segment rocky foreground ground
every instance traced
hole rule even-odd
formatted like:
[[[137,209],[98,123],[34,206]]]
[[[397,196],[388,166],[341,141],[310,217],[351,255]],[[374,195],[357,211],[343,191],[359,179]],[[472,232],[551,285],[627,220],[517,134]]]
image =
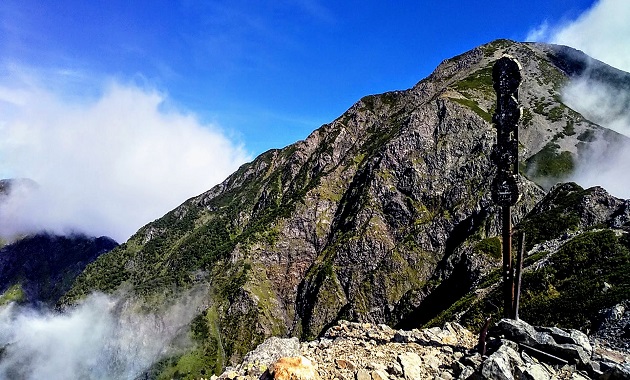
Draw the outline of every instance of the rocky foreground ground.
[[[416,379],[526,379],[531,380],[564,379],[630,379],[630,352],[609,347],[600,339],[589,340],[586,335],[576,330],[564,330],[553,327],[533,327],[525,322],[503,319],[490,329],[487,340],[487,353],[482,356],[478,351],[479,337],[456,323],[446,323],[443,328],[434,328],[419,330],[395,330],[385,325],[376,325],[343,321],[327,330],[324,336],[314,341],[301,343],[295,338],[286,339],[270,338],[245,357],[243,363],[211,378],[236,380],[261,379],[381,380]]]

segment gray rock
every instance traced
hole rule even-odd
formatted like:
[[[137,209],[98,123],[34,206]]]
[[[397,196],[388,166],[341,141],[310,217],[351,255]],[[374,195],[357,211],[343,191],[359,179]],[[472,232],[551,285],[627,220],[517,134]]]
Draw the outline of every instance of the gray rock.
[[[604,340],[610,347],[630,353],[630,301],[627,300],[610,308],[600,311],[600,322],[594,332],[593,337]]]
[[[538,347],[541,343],[541,337],[534,327],[522,320],[502,319],[498,322],[495,330],[497,334],[515,342],[529,345],[533,347]]]
[[[503,335],[508,339],[520,344],[526,345],[572,363],[576,363],[584,369],[589,362],[592,354],[592,348],[586,335],[576,330],[567,331],[554,327],[545,327],[535,328],[522,320],[501,319],[497,324],[496,333]]]
[[[513,380],[516,367],[519,366],[523,366],[524,364],[518,353],[510,347],[503,345],[483,362],[481,369],[482,376],[487,379],[498,380]]]
[[[286,338],[270,337],[245,356],[243,360],[243,365],[246,365],[250,363],[256,363],[269,366],[277,361],[280,357],[292,357],[301,355],[298,337]]]
[[[469,379],[475,372],[475,370],[471,367],[465,366],[458,376],[457,377],[458,380],[462,380]]]
[[[483,360],[480,354],[476,352],[472,355],[463,357],[461,360],[462,363],[468,366],[470,366],[474,368],[477,368],[481,366]]]
[[[524,351],[521,352],[521,357],[526,364],[531,364],[535,363],[533,359],[532,359],[530,355],[529,355]]]
[[[549,344],[542,347],[544,349],[545,349],[559,357],[567,360],[571,363],[575,363],[581,368],[585,368],[590,362],[591,354],[588,352],[581,346],[574,344]]]
[[[403,375],[403,369],[401,365],[397,362],[393,362],[388,366],[387,370],[390,374],[396,377],[404,376]]]
[[[541,364],[535,364],[526,368],[522,373],[520,377],[521,380],[549,380],[552,378],[552,374]]]
[[[583,374],[579,372],[573,372],[571,375],[571,380],[590,380],[590,378],[584,374]]]
[[[574,329],[566,331],[556,327],[535,327],[536,331],[545,334],[549,334],[553,338],[556,343],[561,344],[568,344],[577,345],[581,347],[586,351],[589,356],[592,354],[593,349],[586,334]]]
[[[422,374],[420,368],[422,364],[422,360],[416,353],[412,352],[407,352],[398,355],[398,360],[402,368],[403,375],[406,380],[422,380]]]
[[[413,342],[415,341],[415,337],[413,335],[411,331],[401,330],[397,330],[393,338],[393,341],[397,343],[406,343]]]

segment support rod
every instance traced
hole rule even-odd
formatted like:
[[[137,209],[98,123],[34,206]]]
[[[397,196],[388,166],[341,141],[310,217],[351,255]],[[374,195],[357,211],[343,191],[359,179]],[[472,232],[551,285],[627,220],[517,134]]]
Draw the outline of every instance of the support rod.
[[[502,207],[503,240],[502,244],[503,258],[503,270],[504,292],[504,316],[511,319],[513,314],[512,309],[514,302],[514,283],[513,279],[512,256],[511,249],[512,241],[511,237],[512,233],[511,228],[511,211],[510,207]]]
[[[522,274],[524,254],[524,250],[525,234],[523,231],[518,231],[518,245],[516,261],[516,272],[514,280],[514,301],[512,313],[512,318],[518,321],[519,317],[519,310],[520,298],[522,279]]]

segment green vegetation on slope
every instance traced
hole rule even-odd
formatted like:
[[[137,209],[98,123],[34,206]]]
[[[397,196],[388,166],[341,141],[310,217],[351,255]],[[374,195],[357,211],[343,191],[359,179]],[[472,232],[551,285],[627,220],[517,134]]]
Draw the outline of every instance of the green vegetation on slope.
[[[580,223],[580,218],[577,207],[580,200],[590,192],[584,189],[575,183],[565,183],[556,188],[554,192],[549,194],[541,203],[546,205],[544,212],[534,213],[530,214],[526,219],[521,222],[519,228],[526,233],[526,249],[531,249],[535,244],[557,238],[567,232],[571,232],[577,229]]]
[[[627,232],[605,228],[597,230],[592,228],[566,241],[556,252],[542,251],[526,258],[521,297],[520,317],[532,324],[560,326],[585,330],[594,328],[599,311],[630,298],[630,238]],[[526,250],[531,249],[535,244],[566,236],[577,231],[583,223],[580,216],[589,214],[582,208],[599,207],[583,200],[597,194],[595,189],[584,189],[573,183],[565,183],[554,188],[537,207],[517,228],[526,232]],[[457,319],[470,328],[479,329],[487,315],[501,317],[503,304],[500,269],[489,272],[479,283],[476,288],[456,302],[428,324],[437,325],[448,320]],[[601,205],[608,204],[607,198],[601,198]]]
[[[501,259],[501,240],[497,237],[490,237],[492,238],[487,238],[480,241],[475,245],[474,250],[475,253],[482,253],[487,255],[495,259]]]
[[[520,313],[521,318],[535,325],[559,326],[586,331],[593,328],[601,310],[630,298],[630,240],[626,234],[618,238],[612,230],[603,230],[581,234],[562,246],[559,251],[549,257],[549,261],[541,268],[527,271],[523,274]],[[479,299],[474,291],[463,297],[426,325],[434,326],[456,318],[464,325],[474,330],[479,330],[485,318],[490,315],[499,318],[503,313],[502,286],[491,286],[492,282],[500,285],[500,273],[496,271],[489,275],[491,281],[483,281],[481,287],[488,287],[489,293]],[[610,284],[610,290],[603,284]]]
[[[571,153],[567,151],[559,151],[560,147],[557,143],[550,142],[541,150],[526,160],[526,173],[535,180],[550,179],[561,181],[569,176],[573,172],[575,165],[574,159]]]
[[[479,107],[478,103],[472,100],[467,99],[463,98],[452,98],[450,99],[460,104],[469,108],[486,121],[490,123],[492,122],[492,118],[491,114],[485,111]]]
[[[522,318],[540,325],[557,325],[585,330],[592,328],[599,311],[630,298],[630,254],[627,233],[619,239],[611,229],[585,233],[564,244],[559,251],[549,257],[549,264],[538,270],[526,273],[523,279],[523,289],[521,309]],[[612,285],[612,289],[605,289],[604,282]]]
[[[15,284],[8,288],[4,293],[0,295],[0,306],[14,302],[20,302],[25,300],[25,295],[22,288],[19,284]]]

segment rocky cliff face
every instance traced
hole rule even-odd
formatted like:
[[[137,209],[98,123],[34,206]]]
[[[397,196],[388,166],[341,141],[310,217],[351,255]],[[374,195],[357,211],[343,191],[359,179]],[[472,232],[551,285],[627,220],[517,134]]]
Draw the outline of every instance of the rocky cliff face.
[[[244,166],[218,186],[186,202],[163,217],[139,230],[128,242],[89,265],[62,302],[71,303],[93,290],[113,291],[124,287],[152,302],[159,302],[183,289],[207,284],[207,308],[193,323],[192,330],[199,343],[194,353],[171,361],[163,376],[186,371],[199,374],[199,368],[217,370],[240,357],[270,335],[314,338],[340,319],[413,327],[429,320],[468,291],[496,263],[494,245],[499,226],[496,207],[491,202],[489,191],[494,172],[489,156],[496,134],[490,121],[495,99],[490,75],[493,62],[506,52],[521,60],[525,80],[519,92],[524,111],[520,136],[523,173],[545,186],[568,175],[590,142],[579,138],[585,133],[601,141],[613,141],[623,137],[598,126],[561,102],[559,92],[564,84],[584,67],[587,57],[571,48],[499,40],[443,62],[430,76],[408,90],[364,97],[336,120],[314,131],[308,138],[283,149],[268,151]],[[513,213],[516,223],[545,195],[540,186],[522,177],[523,197]]]

